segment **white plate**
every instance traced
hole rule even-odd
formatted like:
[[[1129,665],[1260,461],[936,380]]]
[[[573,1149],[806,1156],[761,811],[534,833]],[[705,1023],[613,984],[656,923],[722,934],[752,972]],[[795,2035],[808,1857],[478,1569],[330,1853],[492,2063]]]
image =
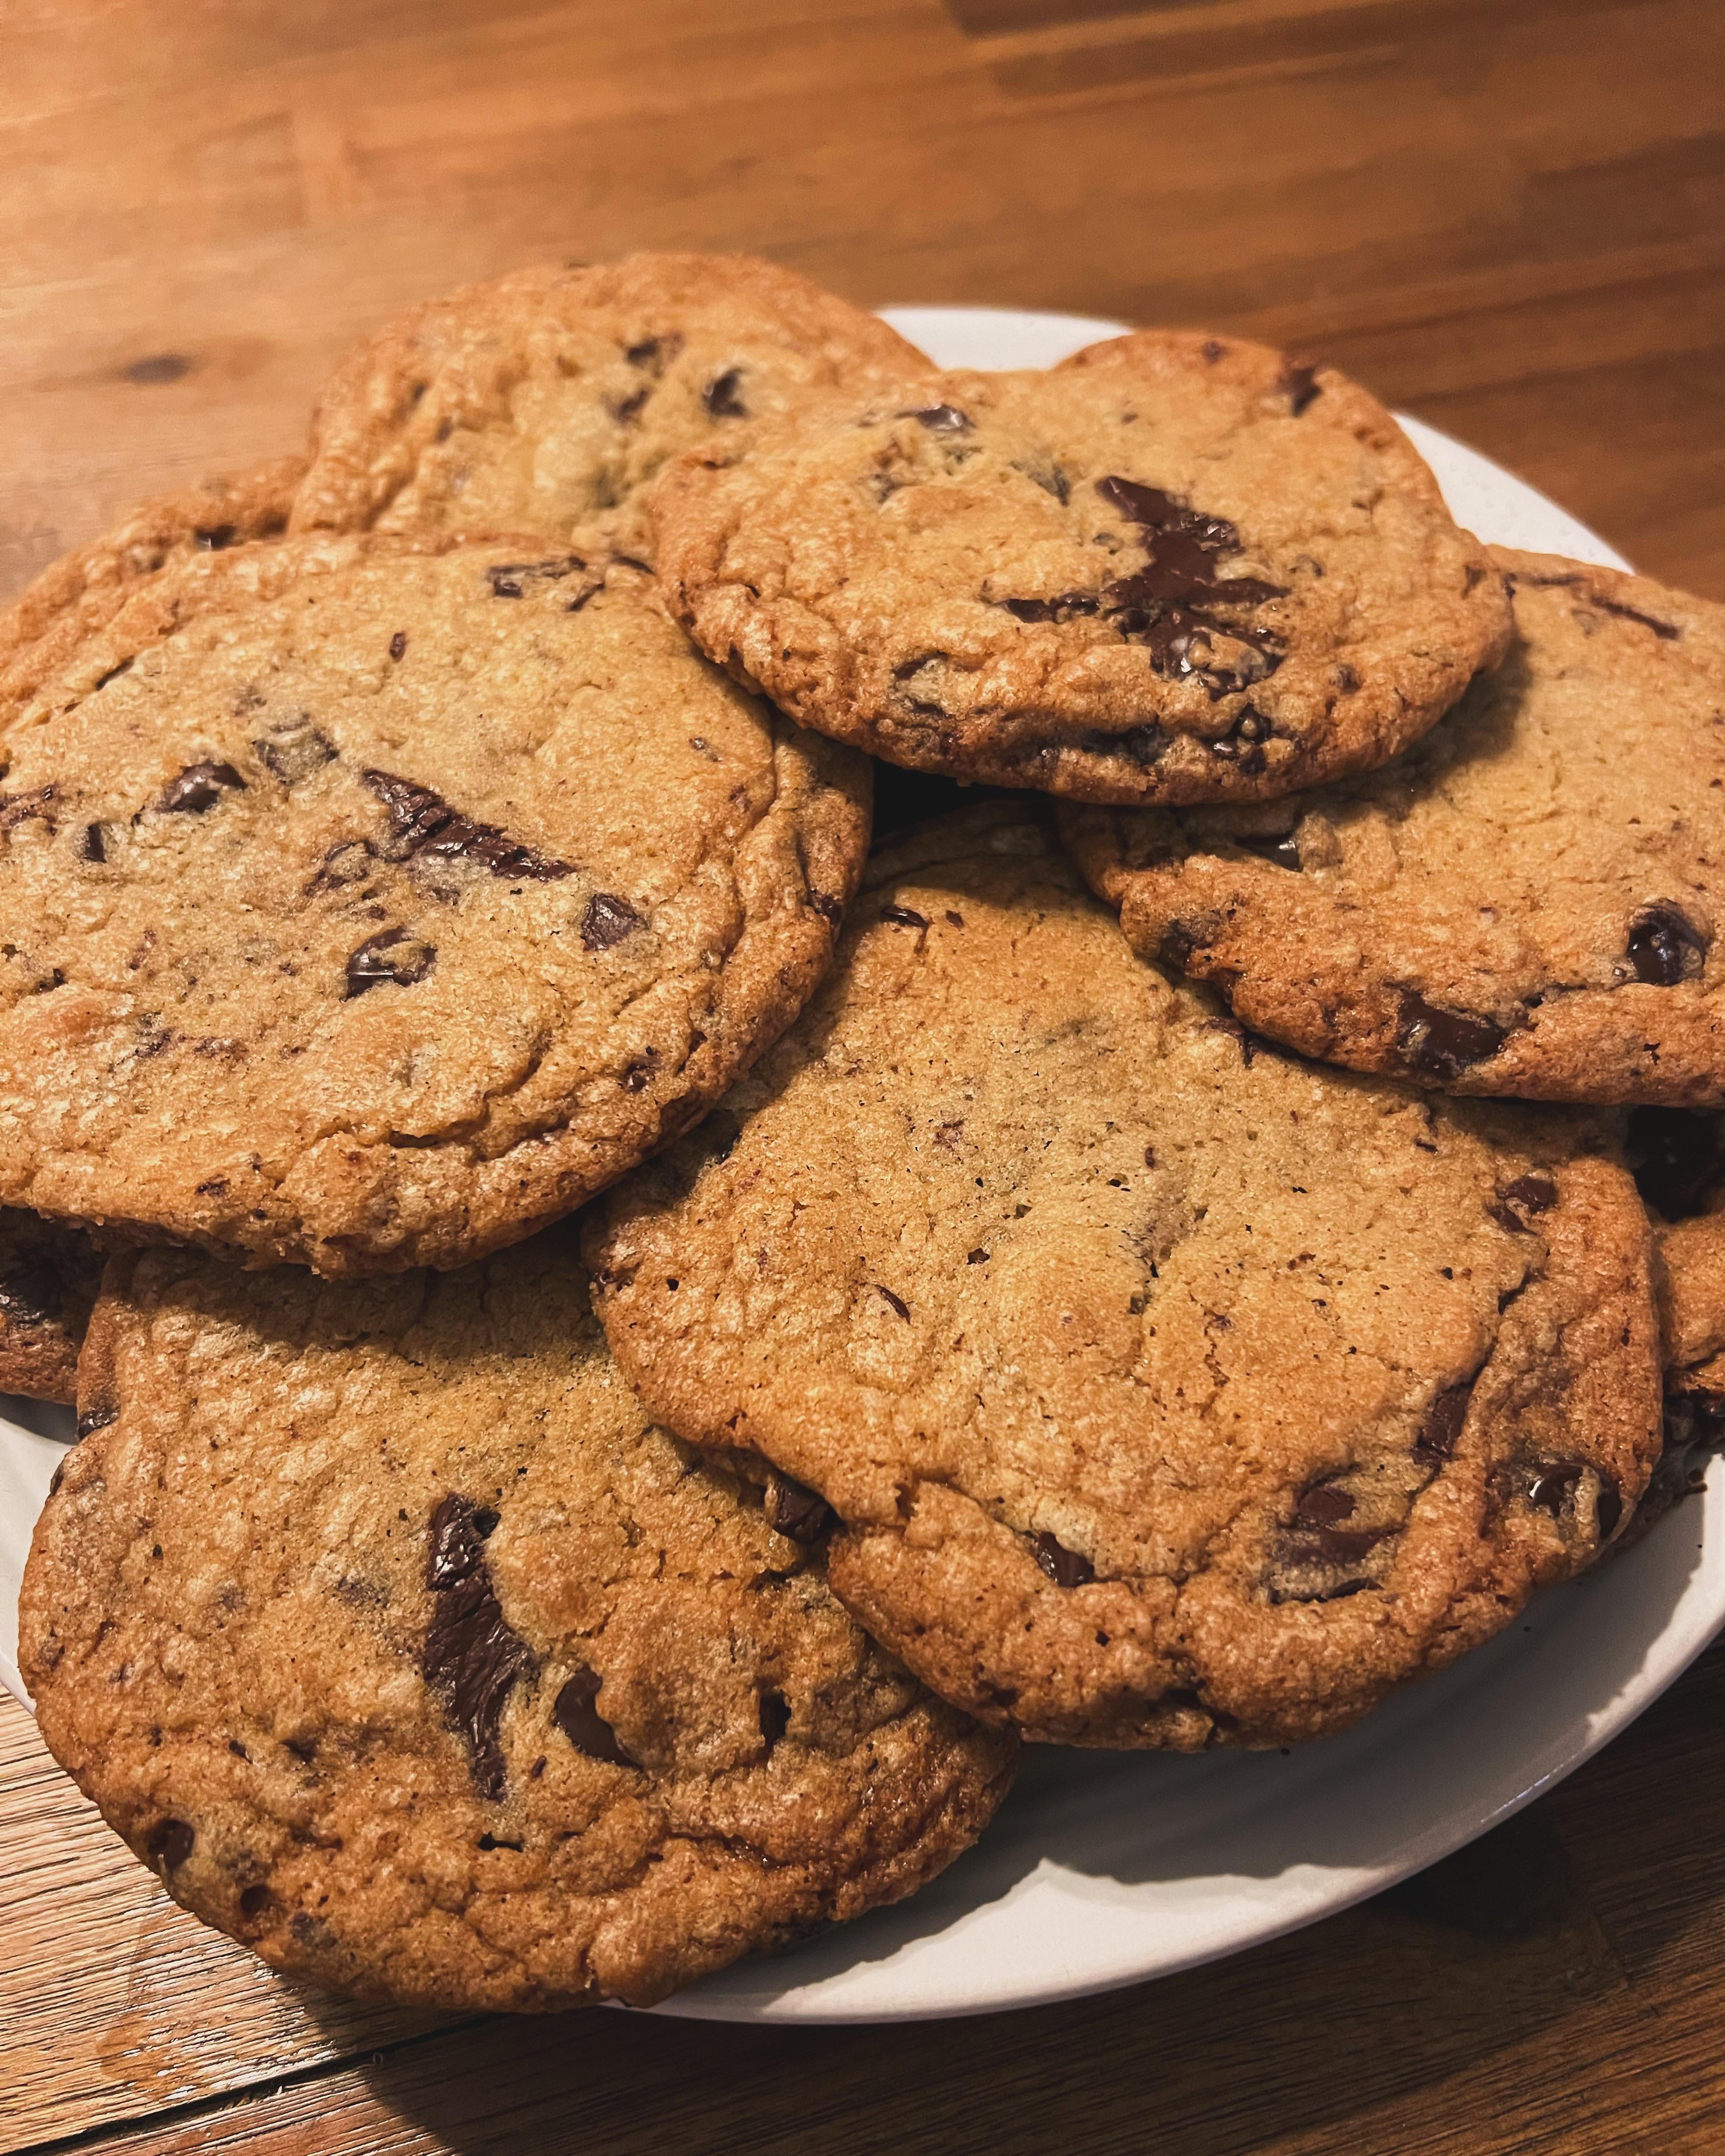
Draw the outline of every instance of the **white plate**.
[[[693,2018],[788,2024],[906,2020],[981,2012],[1105,1990],[1214,1959],[1329,1914],[1445,1856],[1543,1791],[1616,1734],[1677,1676],[1725,1622],[1725,1472],[1714,1469],[1705,1498],[1687,1504],[1639,1547],[1582,1582],[1538,1599],[1524,1621],[1432,1682],[1403,1693],[1351,1732],[1287,1755],[1214,1753],[1194,1758],[1030,1749],[1015,1790],[983,1842],[922,1894],[778,1959],[745,1964],[707,1981],[657,2010]],[[1406,423],[1460,519],[1489,539],[1616,565],[1620,558],[1563,511],[1477,454],[1411,420]],[[938,308],[891,310],[890,320],[943,365],[1045,365],[1117,326],[1070,317]],[[59,1447],[48,1438],[0,1421],[0,1672],[14,1690],[16,1578]],[[11,1408],[40,1432],[65,1427],[62,1410]]]

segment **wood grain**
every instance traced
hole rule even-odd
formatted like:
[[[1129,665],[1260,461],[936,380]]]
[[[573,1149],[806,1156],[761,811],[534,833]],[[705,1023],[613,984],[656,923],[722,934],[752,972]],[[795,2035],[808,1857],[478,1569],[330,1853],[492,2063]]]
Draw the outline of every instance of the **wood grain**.
[[[352,339],[409,300],[529,261],[687,245],[763,251],[863,301],[967,300],[1215,325],[1337,360],[1385,396],[1522,470],[1656,575],[1725,598],[1725,10],[1714,0],[8,0],[0,29],[0,596],[142,495],[295,445],[318,381]],[[174,1908],[49,1765],[23,1713],[0,1702],[0,2148],[85,2136],[132,2156],[185,2151],[763,2152],[1155,2150],[1159,2156],[1563,2156],[1725,2151],[1719,1936],[1725,1915],[1725,1650],[1717,1650],[1604,1756],[1509,1828],[1389,1897],[1221,1967],[1113,1998],[1009,2018],[896,2030],[742,2031],[614,2015],[444,2027],[296,1993]]]

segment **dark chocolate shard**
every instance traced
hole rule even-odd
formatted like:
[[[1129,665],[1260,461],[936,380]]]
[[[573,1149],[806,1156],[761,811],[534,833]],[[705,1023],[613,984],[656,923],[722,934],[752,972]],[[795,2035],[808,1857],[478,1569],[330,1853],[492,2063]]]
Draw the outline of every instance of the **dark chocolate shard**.
[[[1322,385],[1317,382],[1317,367],[1315,363],[1290,360],[1282,369],[1279,387],[1288,396],[1291,415],[1297,418],[1301,415],[1322,393]]]
[[[1412,1449],[1413,1456],[1420,1464],[1435,1469],[1453,1457],[1455,1447],[1463,1430],[1476,1380],[1471,1379],[1441,1391],[1430,1405]]]
[[[614,947],[645,924],[644,918],[628,901],[610,893],[596,892],[590,901],[583,921],[582,935],[583,946],[591,952]]]
[[[741,394],[745,370],[739,367],[732,367],[711,379],[702,391],[702,404],[709,415],[716,418],[738,418],[748,417],[748,413]]]
[[[1106,587],[1102,597],[1115,626],[1124,637],[1147,644],[1158,673],[1199,678],[1213,698],[1230,694],[1275,670],[1283,655],[1279,640],[1270,630],[1217,615],[1258,606],[1286,595],[1286,588],[1257,578],[1224,578],[1218,572],[1221,557],[1243,551],[1238,530],[1229,521],[1193,509],[1153,485],[1112,475],[1097,482],[1097,491],[1125,517],[1137,526],[1148,557],[1141,570]],[[1234,645],[1236,654],[1224,663],[1217,655],[1218,639]]]
[[[1095,1567],[1087,1557],[1061,1544],[1050,1531],[1043,1530],[1031,1538],[1032,1553],[1039,1567],[1061,1589],[1072,1589],[1090,1583],[1095,1579]]]
[[[80,1440],[114,1424],[119,1418],[120,1410],[117,1404],[110,1403],[99,1403],[80,1409],[76,1425],[76,1436]]]
[[[1644,983],[1671,987],[1700,973],[1709,940],[1674,904],[1659,902],[1641,909],[1632,923],[1627,939],[1626,952],[1638,979]]]
[[[1471,1065],[1487,1060],[1500,1050],[1508,1029],[1487,1019],[1433,1005],[1414,990],[1402,990],[1396,1045],[1405,1066],[1415,1075],[1440,1081],[1455,1081]]]
[[[156,805],[164,812],[203,814],[218,803],[224,790],[244,790],[244,783],[239,773],[228,762],[205,760],[187,767],[167,786]]]
[[[102,825],[98,822],[92,822],[85,824],[76,841],[76,850],[79,858],[89,863],[100,865],[106,860],[106,844]]]
[[[600,1715],[595,1704],[603,1681],[590,1666],[577,1670],[559,1690],[552,1713],[557,1727],[577,1749],[598,1761],[632,1768],[639,1764],[620,1743],[610,1725]]]
[[[421,1668],[428,1683],[444,1697],[448,1719],[470,1747],[472,1779],[481,1795],[494,1799],[502,1794],[507,1773],[500,1739],[501,1718],[510,1690],[533,1666],[530,1651],[506,1624],[484,1558],[484,1542],[497,1523],[496,1513],[454,1491],[444,1497],[432,1515],[425,1579],[434,1598],[432,1616],[422,1652]]]
[[[896,904],[889,904],[881,907],[880,918],[883,921],[917,929],[926,929],[930,926],[927,917],[913,909]]]
[[[971,431],[973,423],[968,415],[960,409],[947,403],[938,403],[930,407],[902,410],[896,416],[914,420],[926,429],[937,434],[957,434]]]
[[[781,1534],[805,1547],[817,1543],[830,1533],[838,1521],[832,1509],[816,1492],[789,1477],[775,1472],[769,1479],[763,1507],[768,1523]]]
[[[1630,1110],[1628,1126],[1628,1152],[1642,1200],[1669,1220],[1681,1219],[1704,1209],[1702,1202],[1725,1167],[1721,1117],[1712,1113],[1676,1108],[1643,1106]]]
[[[875,1292],[880,1296],[902,1321],[910,1322],[910,1309],[902,1299],[892,1291],[876,1282],[874,1286]]]
[[[415,985],[429,973],[435,959],[435,948],[398,926],[379,932],[358,947],[347,960],[344,999],[350,999],[385,983],[404,986]]]
[[[510,838],[501,828],[467,817],[433,791],[397,774],[368,767],[361,773],[364,783],[385,806],[391,829],[381,853],[390,860],[467,861],[499,878],[542,880],[557,880],[575,873],[574,865],[549,857]]]

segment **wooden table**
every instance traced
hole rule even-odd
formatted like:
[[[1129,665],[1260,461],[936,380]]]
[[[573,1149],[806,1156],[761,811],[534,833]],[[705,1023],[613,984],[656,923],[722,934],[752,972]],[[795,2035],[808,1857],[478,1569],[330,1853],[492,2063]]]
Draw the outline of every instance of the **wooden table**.
[[[140,495],[293,445],[316,381],[350,339],[405,300],[532,259],[690,245],[765,251],[864,300],[980,300],[1219,326],[1316,352],[1526,473],[1653,572],[1725,598],[1725,8],[1700,0],[6,0],[0,16],[0,596]],[[1725,2151],[1725,1650],[1716,1650],[1604,1757],[1517,1820],[1413,1884],[1296,1938],[1197,1974],[1073,2007],[910,2030],[770,2034],[610,2015],[451,2025],[336,2004],[275,1980],[169,1904],[52,1768],[21,1710],[0,1704],[0,2148],[36,2148],[77,2136],[134,2152],[612,2152],[1155,2151],[1158,2156],[1466,2156]]]

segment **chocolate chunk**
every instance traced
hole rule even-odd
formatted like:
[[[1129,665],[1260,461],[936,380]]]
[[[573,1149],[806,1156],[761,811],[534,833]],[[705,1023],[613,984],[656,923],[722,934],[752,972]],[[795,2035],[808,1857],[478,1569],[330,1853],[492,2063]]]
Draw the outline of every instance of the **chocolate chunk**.
[[[1453,1457],[1455,1447],[1464,1426],[1476,1380],[1471,1379],[1440,1392],[1429,1408],[1412,1450],[1414,1458],[1422,1465],[1435,1468]]]
[[[1609,1540],[1618,1527],[1623,1515],[1623,1502],[1620,1490],[1615,1479],[1602,1471],[1596,1471],[1599,1481],[1595,1505],[1595,1512],[1598,1538],[1601,1543]]]
[[[150,1862],[163,1872],[177,1869],[188,1859],[195,1845],[195,1830],[187,1822],[173,1817],[159,1824],[151,1832],[146,1847]]]
[[[808,894],[808,905],[829,923],[837,924],[842,918],[844,910],[842,902],[834,895],[810,890]]]
[[[1039,1567],[1061,1589],[1072,1589],[1090,1583],[1095,1578],[1095,1568],[1088,1558],[1065,1547],[1050,1532],[1044,1529],[1031,1537],[1032,1553]]]
[[[120,1411],[116,1404],[98,1404],[80,1411],[76,1425],[76,1435],[81,1440],[117,1422]]]
[[[398,630],[393,634],[388,649],[391,660],[398,662],[404,657],[408,647],[408,639],[406,632]]]
[[[875,1291],[881,1296],[901,1320],[908,1322],[910,1318],[910,1312],[906,1304],[892,1291],[875,1282]]]
[[[1296,839],[1291,834],[1276,836],[1255,834],[1233,834],[1235,844],[1280,866],[1298,871],[1301,866]]]
[[[1639,981],[1647,984],[1673,985],[1700,972],[1708,941],[1675,905],[1661,902],[1643,908],[1632,923],[1627,942],[1627,952]]]
[[[912,909],[895,904],[890,904],[881,907],[880,918],[884,921],[918,929],[926,929],[930,926],[927,917]]]
[[[503,1617],[484,1558],[483,1543],[497,1522],[495,1512],[452,1491],[439,1503],[431,1519],[425,1581],[435,1600],[420,1662],[426,1681],[444,1696],[448,1718],[471,1748],[473,1780],[481,1796],[495,1799],[502,1794],[507,1770],[499,1737],[502,1710],[511,1686],[531,1669],[531,1655]]]
[[[1400,991],[1400,1014],[1396,1044],[1406,1066],[1415,1074],[1452,1081],[1471,1065],[1486,1060],[1497,1052],[1507,1036],[1507,1029],[1477,1015],[1449,1010],[1431,1004],[1414,990]]]
[[[611,948],[645,924],[643,916],[624,899],[605,892],[596,892],[590,901],[583,921],[582,937],[583,946],[589,952]]]
[[[1317,368],[1315,363],[1290,361],[1282,370],[1279,387],[1289,398],[1291,416],[1299,417],[1323,392],[1316,379]]]
[[[337,752],[327,737],[303,715],[299,723],[275,729],[270,734],[254,742],[253,747],[270,772],[285,785],[297,784],[336,758]]]
[[[573,553],[534,562],[489,565],[485,572],[494,597],[513,599],[523,598],[529,583],[553,583],[588,567],[585,557]]]
[[[186,767],[168,784],[156,805],[164,812],[203,814],[218,803],[223,790],[243,789],[244,783],[237,770],[226,762],[202,761]]]
[[[1333,1484],[1320,1483],[1303,1491],[1296,1501],[1295,1510],[1297,1519],[1314,1527],[1330,1527],[1351,1517],[1356,1508],[1353,1496]]]
[[[243,1890],[239,1898],[242,1915],[254,1921],[263,1915],[270,1907],[272,1899],[270,1887],[262,1884],[254,1884]]]
[[[999,603],[1018,619],[1024,623],[1065,622],[1078,617],[1096,615],[1102,603],[1098,593],[1072,591],[1048,598],[1010,598]]]
[[[968,1265],[974,1265],[989,1261],[990,1253],[987,1249],[979,1246],[972,1250],[968,1255],[967,1262]]]
[[[602,1686],[602,1678],[588,1666],[578,1670],[560,1689],[552,1709],[553,1720],[575,1748],[598,1761],[629,1768],[638,1764],[619,1743],[610,1725],[599,1716],[595,1702]]]
[[[1498,1195],[1502,1200],[1525,1213],[1538,1214],[1549,1210],[1558,1203],[1558,1186],[1550,1178],[1537,1174],[1527,1174],[1517,1178],[1506,1186]]]
[[[837,1523],[835,1513],[817,1493],[788,1476],[775,1473],[769,1479],[763,1507],[768,1523],[781,1534],[803,1546],[812,1546],[825,1537]]]
[[[1218,618],[1214,609],[1251,608],[1286,595],[1286,588],[1257,578],[1224,578],[1217,573],[1219,557],[1242,551],[1239,532],[1229,521],[1191,509],[1160,489],[1113,475],[1097,482],[1097,492],[1128,520],[1138,525],[1148,558],[1141,570],[1106,587],[1102,598],[1122,635],[1146,643],[1158,672],[1199,677],[1214,698],[1233,692],[1274,670],[1282,655],[1277,639],[1268,630]],[[1216,639],[1230,639],[1253,656],[1228,667],[1212,664]]]
[[[1661,640],[1676,640],[1681,636],[1681,630],[1678,626],[1649,615],[1632,607],[1609,598],[1594,590],[1590,595],[1591,603],[1600,610],[1617,617],[1629,619],[1649,629]]]
[[[51,783],[8,796],[0,793],[0,833],[5,833],[28,820],[45,820],[52,826],[55,820],[54,806],[58,789]]]
[[[791,1718],[791,1708],[783,1696],[776,1691],[768,1690],[760,1693],[757,1709],[760,1730],[767,1753],[769,1757],[788,1728]]]
[[[415,984],[425,978],[435,961],[435,948],[398,927],[382,932],[366,941],[352,952],[347,962],[344,999],[351,999],[386,982],[404,986]]]
[[[102,825],[93,821],[85,826],[76,843],[78,857],[87,862],[100,865],[106,860],[105,842]]]
[[[1319,1529],[1314,1538],[1320,1559],[1327,1563],[1357,1563],[1394,1530],[1388,1528],[1349,1530],[1326,1526]]]
[[[1708,1392],[1678,1390],[1666,1394],[1663,1451],[1618,1547],[1625,1548],[1640,1540],[1652,1525],[1685,1499],[1702,1493],[1710,1459],[1725,1447],[1725,1396]]]
[[[708,414],[716,418],[743,418],[748,416],[747,409],[739,395],[745,372],[741,367],[732,367],[710,380],[702,392],[702,403]]]
[[[1628,1126],[1628,1149],[1638,1189],[1644,1201],[1669,1220],[1677,1220],[1704,1209],[1702,1202],[1722,1172],[1721,1124],[1715,1115],[1681,1109],[1645,1106],[1631,1109]]]
[[[1272,737],[1273,726],[1264,716],[1248,705],[1225,734],[1210,739],[1208,745],[1212,753],[1220,759],[1235,762],[1243,772],[1257,772],[1265,769],[1266,760],[1263,742]],[[1226,689],[1230,690],[1245,685],[1238,676],[1227,678]],[[1212,694],[1218,693],[1212,683]]]
[[[896,416],[913,420],[930,432],[939,434],[957,434],[971,431],[973,424],[968,415],[958,408],[944,403],[932,406],[901,411]]]
[[[384,805],[392,828],[384,855],[393,860],[465,860],[500,878],[552,881],[575,873],[574,865],[543,855],[510,838],[500,827],[468,818],[434,792],[398,775],[369,767],[362,773],[363,782]]]

